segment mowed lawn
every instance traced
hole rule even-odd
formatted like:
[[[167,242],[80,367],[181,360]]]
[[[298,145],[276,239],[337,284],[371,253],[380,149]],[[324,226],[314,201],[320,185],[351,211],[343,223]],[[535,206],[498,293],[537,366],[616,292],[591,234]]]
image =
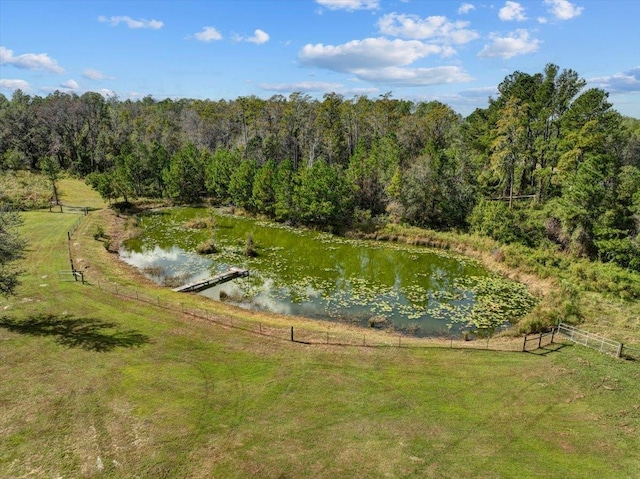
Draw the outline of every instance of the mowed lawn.
[[[151,305],[125,300],[108,293],[93,284],[82,285],[57,272],[69,269],[66,234],[79,216],[44,212],[25,212],[22,232],[29,240],[23,283],[15,297],[0,300],[0,478],[66,478],[89,477],[112,478],[368,478],[377,477],[454,478],[635,478],[640,477],[640,364],[618,360],[573,345],[538,354],[428,348],[311,346],[273,339],[196,320]],[[74,241],[90,241],[86,251],[98,247],[85,226],[74,237]],[[91,195],[79,185],[77,194]]]

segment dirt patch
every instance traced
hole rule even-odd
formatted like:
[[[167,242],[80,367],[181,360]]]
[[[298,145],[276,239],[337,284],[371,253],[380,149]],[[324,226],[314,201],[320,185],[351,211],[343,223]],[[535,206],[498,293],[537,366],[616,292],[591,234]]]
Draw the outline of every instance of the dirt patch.
[[[106,229],[108,241],[106,248],[109,252],[116,253],[120,250],[123,242],[140,234],[141,230],[133,225],[133,218],[119,215],[110,210],[108,210],[109,215]]]

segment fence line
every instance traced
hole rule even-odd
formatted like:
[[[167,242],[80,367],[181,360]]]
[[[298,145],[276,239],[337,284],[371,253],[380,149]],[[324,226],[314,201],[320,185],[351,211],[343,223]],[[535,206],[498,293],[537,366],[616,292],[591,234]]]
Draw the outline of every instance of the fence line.
[[[389,331],[386,338],[381,330],[376,334],[366,335],[366,330],[349,332],[334,330],[307,329],[293,326],[277,326],[231,316],[218,314],[207,309],[187,306],[182,302],[173,301],[112,282],[106,283],[97,281],[97,285],[100,290],[128,299],[143,302],[184,315],[214,323],[223,326],[277,339],[312,345],[354,346],[373,347],[381,346],[394,347],[423,348],[437,347],[455,349],[486,350],[508,352],[529,352],[538,350],[557,342],[558,335],[577,343],[616,357],[623,357],[640,360],[640,349],[628,346],[593,333],[585,332],[563,322],[548,332],[524,335],[522,339],[514,338],[477,338],[469,341],[462,334],[443,337],[422,337],[408,336],[393,330]]]
[[[307,328],[296,326],[279,326],[217,313],[205,308],[195,308],[184,303],[150,294],[131,287],[126,287],[114,282],[96,282],[100,290],[128,299],[143,302],[190,317],[214,323],[222,326],[276,339],[311,345],[378,347],[382,346],[393,347],[420,348],[438,347],[453,349],[490,350],[492,351],[522,352],[522,341],[518,338],[479,338],[472,340],[465,340],[461,334],[453,336],[425,338],[404,335],[396,331],[389,330],[387,335],[382,329],[373,334],[367,334],[366,330],[358,331],[346,331],[329,328],[325,330]],[[539,342],[539,335],[526,336],[527,341]],[[527,352],[538,348],[527,347]],[[542,342],[542,345],[550,344]]]
[[[89,210],[88,206],[78,206],[64,205],[60,203],[55,204],[53,201],[49,206],[49,211],[52,212],[67,213],[87,215]]]
[[[549,332],[545,332],[534,335],[525,335],[523,338],[522,352],[533,351],[554,343],[556,331],[555,327]],[[534,343],[534,348],[530,349],[528,345],[530,343]]]
[[[373,347],[377,346],[423,348],[433,347],[514,352],[528,352],[535,351],[555,343],[559,335],[578,344],[584,345],[613,356],[640,359],[640,349],[630,347],[595,334],[586,332],[565,323],[561,323],[549,332],[526,335],[520,340],[516,338],[479,338],[469,341],[463,335],[431,338],[408,336],[391,330],[386,338],[380,330],[377,334],[367,335],[364,328],[362,332],[355,331],[349,332],[333,330],[306,329],[292,326],[275,326],[231,316],[217,314],[204,308],[192,308],[184,303],[160,298],[141,291],[114,283],[98,283],[99,289],[125,298],[143,302],[195,318],[204,320],[223,326],[277,339],[312,345],[356,346]]]
[[[143,302],[186,315],[224,326],[278,339],[312,345],[332,345],[373,347],[377,346],[400,347],[447,347],[451,349],[466,349],[517,352],[532,351],[553,343],[555,332],[524,336],[522,346],[517,338],[495,338],[489,337],[470,340],[462,335],[436,338],[422,338],[403,335],[391,330],[386,337],[381,333],[368,335],[364,332],[352,332],[297,328],[293,326],[280,327],[226,315],[222,316],[205,309],[186,307],[184,303],[163,299],[135,289],[124,287],[115,283],[101,283],[97,281],[98,288],[121,297]],[[87,207],[68,207],[78,213],[83,213],[67,233],[69,259],[74,277],[78,280],[73,263],[71,248],[71,238],[88,212]],[[528,345],[534,344],[533,349]],[[64,211],[61,204],[60,211]]]
[[[620,342],[612,340],[597,334],[582,330],[570,325],[563,323],[559,323],[558,328],[558,333],[573,342],[596,350],[602,353],[611,355],[619,358],[623,356],[636,359],[640,359],[640,349],[629,347]]]
[[[67,208],[67,213],[81,213],[82,215],[78,218],[67,232],[67,245],[70,267],[70,271],[66,272],[58,272],[60,277],[60,273],[73,275],[76,282],[79,278],[81,278],[82,284],[85,284],[84,273],[75,269],[72,256],[71,245],[71,238],[82,222],[85,216],[88,215],[88,207],[80,207],[64,206],[64,208]],[[60,213],[64,213],[62,204],[59,203]],[[52,205],[50,205],[50,211],[52,211]]]

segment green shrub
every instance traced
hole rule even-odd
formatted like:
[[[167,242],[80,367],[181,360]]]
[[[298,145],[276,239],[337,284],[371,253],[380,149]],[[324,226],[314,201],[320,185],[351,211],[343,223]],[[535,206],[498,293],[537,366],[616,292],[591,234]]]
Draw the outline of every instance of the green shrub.
[[[514,207],[510,208],[508,204],[502,201],[494,201],[482,200],[476,205],[468,219],[472,231],[487,236],[504,243],[518,243],[528,246],[535,246],[541,242],[543,236],[540,221],[536,218],[537,210],[525,210]]]
[[[11,205],[12,209],[20,210],[24,211],[29,210],[45,208],[50,205],[51,195],[51,187],[49,182],[44,176],[26,171],[7,171],[0,174],[0,203]]]
[[[212,238],[198,245],[196,248],[197,253],[202,254],[213,254],[217,252],[217,249],[214,238]]]
[[[104,229],[101,225],[99,225],[96,227],[96,231],[93,236],[93,237],[95,240],[99,240],[106,237]]]
[[[629,269],[640,272],[640,245],[628,237],[617,239],[596,240],[595,244],[598,249],[598,255],[603,262],[612,262]]]

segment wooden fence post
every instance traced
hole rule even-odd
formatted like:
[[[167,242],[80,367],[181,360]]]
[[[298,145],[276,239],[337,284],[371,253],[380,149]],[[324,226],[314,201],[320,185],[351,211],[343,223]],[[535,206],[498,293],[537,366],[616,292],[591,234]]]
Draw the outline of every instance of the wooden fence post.
[[[540,333],[539,338],[538,345],[538,349],[542,348],[541,347],[541,343],[543,335],[543,333]]]
[[[619,358],[622,356],[622,352],[624,347],[623,343],[620,343],[617,352],[616,357]]]
[[[290,332],[290,336],[292,343],[294,340],[294,328],[295,327],[291,326]]]
[[[527,338],[526,334],[523,334],[523,341],[522,352],[526,352],[526,348]]]

